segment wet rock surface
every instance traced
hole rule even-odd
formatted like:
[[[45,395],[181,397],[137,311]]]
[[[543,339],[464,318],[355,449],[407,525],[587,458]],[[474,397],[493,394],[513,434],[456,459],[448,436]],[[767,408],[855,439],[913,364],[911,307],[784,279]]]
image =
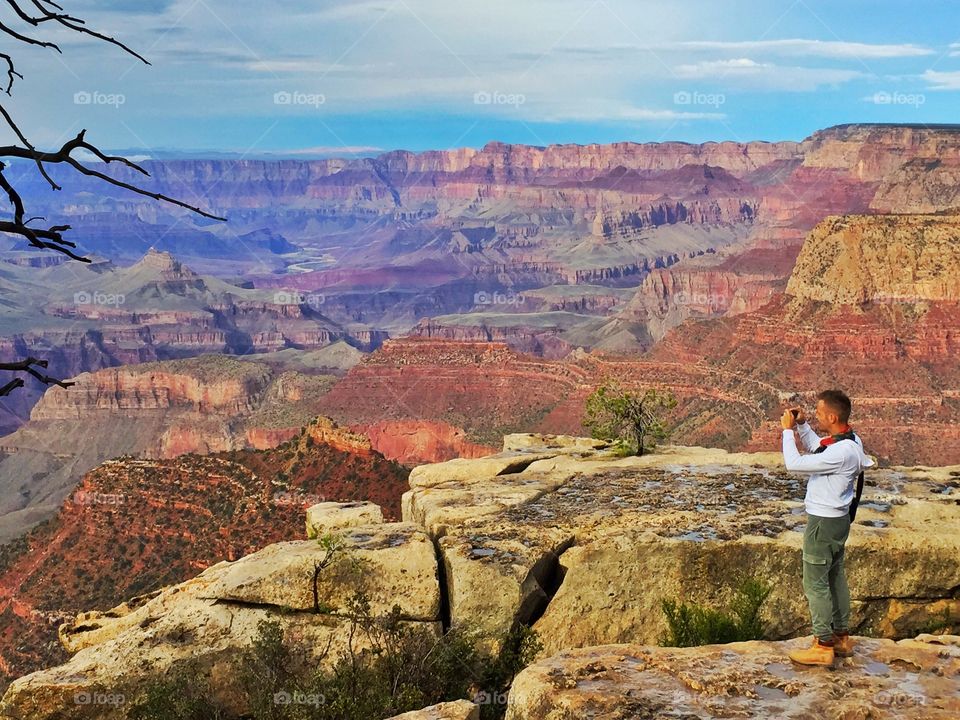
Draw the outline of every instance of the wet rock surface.
[[[960,717],[960,638],[925,636],[903,641],[855,638],[854,657],[836,660],[833,668],[797,666],[785,654],[809,639],[774,642],[748,642],[687,648],[664,648],[630,645],[609,645],[565,651],[529,666],[515,678],[508,700],[507,720],[558,720],[571,718],[706,720],[724,718],[775,718],[779,720],[818,718],[864,718],[946,720]]]

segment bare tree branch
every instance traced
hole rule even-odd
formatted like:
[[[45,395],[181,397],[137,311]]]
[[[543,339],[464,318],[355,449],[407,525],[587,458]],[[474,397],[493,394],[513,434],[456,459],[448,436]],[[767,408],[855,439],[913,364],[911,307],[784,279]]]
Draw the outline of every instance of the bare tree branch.
[[[7,86],[4,91],[5,91],[7,95],[11,95],[11,90],[14,82],[14,78],[17,77],[23,80],[23,76],[15,70],[11,56],[5,53],[0,53],[0,57],[7,65],[7,71],[8,81]]]
[[[30,141],[4,106],[0,103],[0,115],[21,144],[0,147],[0,157],[19,158],[34,161],[40,174],[53,190],[63,189],[48,174],[45,164],[65,164],[81,174],[142,196],[180,207],[207,218],[224,221],[224,218],[162,193],[151,191],[107,174],[70,155],[76,150],[86,151],[106,165],[114,163],[130,168],[149,178],[149,173],[141,166],[123,157],[108,155],[85,139],[85,129],[58,150],[50,152],[38,150]],[[38,216],[27,217],[22,197],[4,173],[8,165],[0,161],[0,187],[12,210],[12,219],[0,219],[0,232],[24,237],[32,247],[58,252],[74,260],[87,263],[91,260],[74,252],[76,244],[63,238],[63,233],[70,229],[68,223],[34,228],[30,223],[44,219]],[[58,26],[102,41],[120,48],[126,53],[149,65],[149,61],[119,40],[88,28],[83,20],[68,13],[54,0],[3,0],[12,10],[17,19],[30,28],[37,29]],[[0,370],[30,375],[44,384],[66,387],[75,383],[62,381],[36,370],[47,367],[47,361],[29,357],[23,360],[0,364]],[[27,34],[0,21],[0,35],[4,34],[23,44],[62,51],[57,43]],[[6,68],[6,87],[2,90],[10,97],[15,80],[24,78],[17,70],[11,54],[0,52],[0,61]],[[0,387],[1,397],[24,385],[23,377],[16,377]]]
[[[149,177],[149,173],[143,167],[123,157],[106,155],[99,148],[85,141],[85,130],[81,130],[77,136],[66,143],[57,152],[45,152],[30,148],[23,148],[16,146],[0,146],[0,156],[24,158],[33,160],[39,164],[46,163],[66,163],[82,174],[100,179],[107,183],[126,190],[187,209],[207,218],[224,221],[226,218],[212,214],[197,207],[163,194],[147,190],[110,176],[86,166],[69,153],[79,148],[89,151],[106,164],[116,162],[133,169]],[[61,189],[59,185],[54,184],[54,189]]]
[[[47,368],[48,361],[29,357],[25,359],[9,363],[0,363],[0,371],[26,372],[43,383],[49,385],[57,385],[65,388],[74,385],[76,382],[59,380],[36,370],[35,367]],[[23,378],[15,378],[0,388],[0,396],[6,396],[15,389],[24,386]]]

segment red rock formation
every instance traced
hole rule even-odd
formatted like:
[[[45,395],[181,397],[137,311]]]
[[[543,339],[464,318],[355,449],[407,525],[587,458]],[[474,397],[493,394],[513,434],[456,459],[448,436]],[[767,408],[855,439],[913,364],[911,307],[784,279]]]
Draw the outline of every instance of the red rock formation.
[[[960,219],[946,216],[862,216],[827,220],[809,235],[787,289],[758,309],[733,316],[688,321],[671,331],[643,357],[618,357],[602,353],[575,353],[558,362],[511,353],[505,344],[411,338],[393,340],[356,367],[322,401],[327,412],[352,424],[370,424],[386,418],[445,422],[464,428],[473,441],[493,441],[493,429],[578,433],[585,396],[606,376],[634,386],[660,385],[671,389],[681,401],[667,420],[677,428],[671,441],[736,449],[777,449],[776,428],[783,397],[797,392],[812,406],[816,391],[839,386],[851,395],[868,450],[891,464],[959,464],[960,388],[960,294],[956,280],[960,275]],[[670,269],[650,283],[672,283],[677,280]],[[730,275],[715,275],[720,292],[727,292]]]
[[[491,446],[498,446],[506,429],[532,426],[588,374],[576,365],[521,355],[499,342],[462,342],[411,337],[390,340],[378,351],[364,358],[321,399],[322,412],[344,425],[368,427],[384,422],[413,420],[437,422],[464,429],[469,442]]]
[[[681,262],[675,267],[653,271],[646,277],[634,296],[617,317],[644,323],[655,343],[670,329],[690,317],[704,317],[722,315],[731,316],[759,309],[774,297],[779,278],[772,272],[756,272],[720,269],[715,266],[700,267]],[[716,258],[713,262],[719,265],[725,258]]]
[[[525,325],[522,314],[517,319],[517,324],[503,325],[469,324],[469,318],[464,318],[464,325],[456,322],[441,322],[435,319],[424,319],[410,331],[409,336],[473,342],[482,341],[503,343],[514,350],[547,358],[565,357],[574,347],[562,339],[563,327],[546,325],[545,327]]]
[[[306,507],[327,500],[370,500],[380,505],[386,519],[399,520],[401,493],[407,489],[408,470],[380,455],[347,430],[319,417],[289,442],[265,451],[244,450],[201,457],[192,455],[170,460],[120,459],[108,461],[86,474],[56,515],[14,543],[4,547],[0,559],[0,669],[8,679],[63,660],[63,652],[56,640],[56,625],[79,611],[113,606],[124,599],[188,579],[219,560],[233,560],[270,544],[304,536],[303,518]]]
[[[148,363],[81,374],[69,388],[52,387],[32,410],[31,420],[0,442],[3,477],[10,479],[0,487],[0,538],[8,540],[51,513],[85,472],[108,458],[124,454],[167,459],[187,453],[206,453],[248,448],[266,449],[290,438],[311,418],[319,413],[318,399],[332,384],[334,377],[283,370],[282,362],[275,365],[213,355],[190,359]]]
[[[373,448],[388,458],[408,466],[439,462],[458,457],[469,458],[481,457],[498,452],[499,447],[476,444],[467,440],[464,431],[442,422],[418,420],[381,421],[368,425],[356,425],[353,429],[369,437]]]
[[[269,370],[254,363],[231,362],[228,358],[207,361],[229,368],[233,373],[205,373],[204,361],[195,362],[192,367],[179,363],[183,369],[178,372],[176,362],[166,366],[162,363],[108,369],[82,374],[72,379],[76,384],[67,388],[53,387],[31,411],[31,421],[79,419],[93,410],[109,410],[114,411],[181,408],[202,415],[216,414],[229,415],[251,413],[259,404],[263,391],[273,378]]]

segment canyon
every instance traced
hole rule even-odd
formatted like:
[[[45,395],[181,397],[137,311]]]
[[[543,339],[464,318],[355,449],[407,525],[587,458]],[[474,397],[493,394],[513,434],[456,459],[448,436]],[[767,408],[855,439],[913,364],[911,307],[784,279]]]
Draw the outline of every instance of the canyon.
[[[380,518],[399,520],[401,497],[409,470],[376,452],[366,437],[340,427],[325,417],[314,417],[269,449],[216,449],[203,455],[191,453],[167,460],[124,456],[100,463],[72,487],[56,513],[0,549],[0,668],[4,684],[28,671],[64,660],[63,649],[49,641],[63,619],[191,578],[196,573],[223,560],[235,560],[302,532],[304,510],[324,501],[373,501],[382,509]]]
[[[802,536],[802,479],[783,470],[779,453],[730,453],[712,448],[666,445],[643,457],[623,457],[607,443],[590,438],[539,434],[505,435],[501,451],[488,457],[417,466],[407,478],[398,522],[371,502],[320,503],[307,510],[308,528],[246,556],[212,565],[190,579],[134,597],[107,610],[82,612],[60,624],[58,638],[69,660],[12,681],[0,702],[0,717],[54,719],[67,710],[78,718],[106,720],[123,717],[153,679],[200,658],[211,699],[233,718],[246,710],[231,665],[254,639],[258,621],[271,618],[312,654],[325,647],[335,652],[317,659],[326,668],[347,650],[351,588],[363,586],[376,616],[394,612],[409,627],[437,634],[468,621],[477,622],[482,641],[496,653],[502,630],[519,625],[531,628],[542,641],[535,658],[514,680],[503,700],[508,718],[542,720],[589,706],[617,714],[684,705],[696,717],[726,717],[753,702],[782,717],[806,717],[829,697],[832,673],[824,669],[796,669],[785,658],[807,623],[798,549]],[[913,717],[921,705],[926,718],[947,720],[960,706],[960,637],[948,634],[960,618],[958,539],[950,530],[960,518],[955,495],[960,466],[875,469],[846,551],[853,604],[854,656],[842,659],[836,671],[848,684],[844,708],[894,718]],[[731,579],[749,572],[771,586],[764,640],[689,648],[656,647],[667,622],[659,611],[662,597],[714,604],[726,597]],[[477,717],[469,702],[489,702],[478,696],[440,708],[427,708],[403,718]],[[319,537],[339,537],[341,553],[320,572],[317,589],[324,601],[318,613],[309,581],[326,552]],[[76,694],[104,693],[124,699],[118,704],[76,703]],[[889,695],[899,690],[913,701],[893,703]],[[946,623],[936,635],[924,631],[934,620]],[[358,561],[371,572],[347,572]]]
[[[285,289],[323,295],[323,313],[338,324],[361,323],[365,328],[403,334],[425,317],[477,311],[474,294],[531,290],[553,285],[596,284],[637,288],[650,271],[682,259],[689,274],[702,272],[696,260],[708,252],[724,255],[731,262],[728,282],[738,283],[735,266],[759,262],[761,273],[746,272],[742,282],[768,284],[786,277],[805,234],[827,214],[933,212],[955,206],[951,175],[960,136],[954,126],[860,125],[828,127],[799,142],[619,143],[538,147],[490,142],[485,147],[423,152],[391,151],[372,158],[312,160],[206,160],[146,161],[151,183],[160,192],[184,194],[229,219],[227,223],[212,223],[54,168],[54,176],[64,187],[60,204],[53,206],[39,179],[27,174],[23,192],[44,212],[69,220],[90,252],[123,264],[137,259],[152,246],[174,254],[202,272],[265,289]],[[764,291],[757,286],[733,307],[746,307]],[[117,169],[118,179],[133,180],[130,169]]]
[[[778,446],[780,409],[785,399],[795,396],[812,408],[817,392],[828,387],[843,387],[854,401],[853,425],[884,463],[944,465],[960,462],[957,358],[960,261],[960,219],[953,215],[830,216],[809,234],[781,291],[756,308],[715,317],[687,318],[640,354],[612,349],[575,350],[561,358],[533,357],[473,332],[452,340],[425,332],[391,340],[353,367],[320,401],[324,412],[344,423],[362,424],[377,420],[413,417],[462,427],[472,441],[491,444],[498,432],[534,431],[571,434],[580,431],[585,397],[606,378],[615,378],[629,387],[657,386],[672,391],[680,402],[668,415],[674,441],[737,450],[760,450]],[[708,285],[685,284],[667,270],[647,277],[648,296],[660,302],[666,286],[708,305],[715,298],[728,298],[729,286],[723,273],[698,275]]]
[[[241,354],[324,347],[341,339],[368,353],[390,336],[416,334],[434,338],[501,341],[518,350],[558,360],[580,347],[622,353],[644,353],[683,321],[752,314],[783,292],[807,234],[828,215],[948,212],[956,203],[951,178],[960,143],[958,127],[854,124],[826,128],[799,142],[622,143],[539,147],[490,142],[482,148],[421,152],[391,151],[372,158],[312,160],[175,160],[146,162],[155,190],[187,195],[229,221],[213,223],[56,169],[51,172],[64,187],[55,207],[38,179],[27,173],[24,194],[50,217],[64,217],[82,237],[94,263],[55,262],[12,241],[1,249],[0,296],[15,313],[0,322],[0,359],[13,359],[33,348],[43,352],[60,378],[120,365],[215,352]],[[25,421],[43,388],[32,380],[2,408],[0,431],[9,433]]]
[[[291,586],[316,556],[315,536],[301,539],[307,507],[322,499],[307,523],[347,531],[352,549],[384,568],[405,557],[417,571],[405,579],[385,569],[382,591],[402,600],[406,621],[439,631],[458,619],[482,619],[490,641],[510,626],[529,625],[546,641],[543,653],[516,683],[507,715],[518,720],[547,712],[582,712],[583,703],[623,710],[612,689],[626,683],[651,713],[664,702],[737,714],[753,690],[730,666],[730,653],[742,654],[770,712],[819,706],[774,659],[804,627],[796,563],[799,485],[779,459],[780,413],[788,398],[812,409],[820,389],[840,386],[853,400],[852,424],[879,465],[868,481],[869,506],[851,542],[857,626],[865,650],[848,668],[867,676],[872,697],[892,689],[863,668],[900,658],[926,669],[922,693],[932,717],[952,717],[942,694],[956,691],[954,659],[922,633],[937,617],[960,617],[953,534],[960,456],[960,209],[960,126],[843,125],[819,131],[801,142],[523,146],[492,142],[481,148],[317,161],[160,161],[147,164],[158,187],[189,188],[200,203],[230,218],[216,225],[78,180],[63,183],[66,203],[46,212],[76,224],[94,263],[60,263],[11,243],[0,249],[0,360],[40,353],[72,387],[48,389],[33,381],[6,400],[0,428],[0,670],[12,681],[0,712],[54,717],[70,693],[100,684],[133,693],[143,676],[131,663],[147,655],[172,668],[209,639],[214,664],[234,657],[277,603],[294,606],[288,625],[313,641],[342,647],[344,624],[335,611],[320,628]],[[684,592],[702,602],[722,601],[719,574],[746,559],[775,580],[777,613],[764,642],[686,652],[653,648],[664,628],[654,598]],[[630,389],[661,387],[679,400],[668,414],[669,442],[650,458],[618,459],[602,441],[581,437],[585,399],[611,377]],[[677,670],[688,661],[732,691],[722,703]],[[174,648],[162,635],[199,637],[197,644]],[[449,708],[467,718],[476,708]]]
[[[33,353],[48,361],[50,374],[63,379],[104,368],[213,353],[245,355],[291,349],[316,350],[344,341],[362,351],[376,347],[386,334],[369,328],[342,327],[319,313],[319,303],[294,295],[239,287],[213,277],[199,275],[170,254],[151,248],[139,261],[125,268],[103,260],[88,264],[62,263],[38,269],[5,263],[0,270],[0,292],[6,311],[0,325],[0,360],[11,361]],[[0,410],[0,429],[8,433],[24,421],[46,387],[30,377],[25,387],[12,394]]]

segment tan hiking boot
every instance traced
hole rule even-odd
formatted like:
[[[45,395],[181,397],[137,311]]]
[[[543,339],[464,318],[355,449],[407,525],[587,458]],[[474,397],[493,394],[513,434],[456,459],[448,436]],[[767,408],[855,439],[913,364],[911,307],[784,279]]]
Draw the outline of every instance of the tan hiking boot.
[[[834,647],[821,644],[818,638],[814,636],[812,645],[808,648],[789,652],[788,657],[793,661],[799,664],[807,665],[826,666],[832,666],[834,662]]]
[[[836,657],[853,657],[853,642],[852,637],[848,634],[840,636],[834,633],[834,653]]]

